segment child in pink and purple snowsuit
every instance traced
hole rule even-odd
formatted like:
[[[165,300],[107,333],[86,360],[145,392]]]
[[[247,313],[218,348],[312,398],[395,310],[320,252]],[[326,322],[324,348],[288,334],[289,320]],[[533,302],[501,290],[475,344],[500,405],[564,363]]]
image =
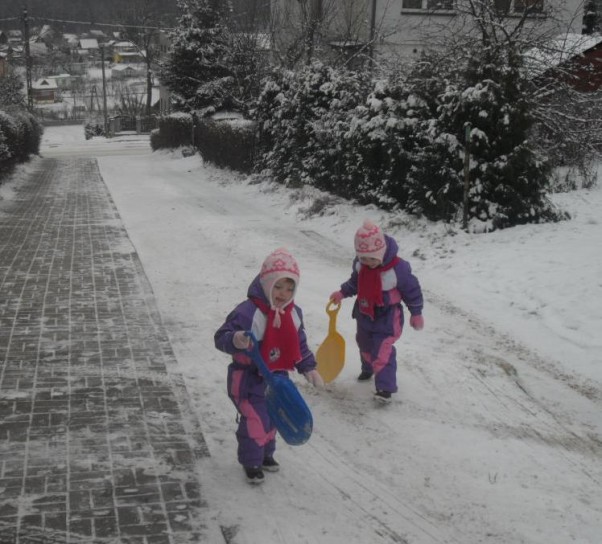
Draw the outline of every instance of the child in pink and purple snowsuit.
[[[239,424],[236,434],[238,442],[238,461],[244,468],[248,482],[252,484],[263,483],[265,470],[271,472],[279,470],[279,465],[274,459],[276,429],[268,414],[265,396],[266,382],[247,352],[250,340],[244,333],[251,330],[259,344],[260,353],[271,371],[288,376],[288,371],[296,369],[314,386],[320,387],[325,384],[317,371],[313,353],[309,350],[303,325],[302,310],[293,301],[299,281],[299,268],[295,259],[282,247],[266,257],[260,273],[249,286],[246,300],[238,305],[227,317],[224,323],[215,334],[214,340],[217,349],[232,355],[232,361],[228,368],[227,392],[239,412]]]
[[[412,274],[410,264],[397,256],[398,246],[395,240],[386,234],[375,224],[366,220],[355,234],[355,245],[356,257],[353,262],[351,277],[341,285],[340,290],[331,294],[330,299],[339,305],[344,298],[358,295],[351,315],[357,322],[356,342],[359,348],[362,368],[357,380],[362,381],[368,380],[374,375],[376,388],[375,399],[381,402],[390,402],[392,393],[397,392],[396,372],[397,368],[396,353],[394,344],[401,336],[404,323],[404,317],[401,302],[406,305],[410,313],[410,325],[416,330],[421,330],[425,324],[422,315],[423,299],[420,285],[416,277]]]

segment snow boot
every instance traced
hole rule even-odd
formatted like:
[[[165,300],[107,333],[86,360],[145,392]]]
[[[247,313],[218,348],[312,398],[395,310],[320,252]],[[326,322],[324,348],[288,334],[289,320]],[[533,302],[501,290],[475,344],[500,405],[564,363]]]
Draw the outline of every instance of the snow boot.
[[[377,391],[374,396],[374,399],[379,403],[383,404],[387,404],[391,403],[392,399],[391,396],[391,392],[387,391],[384,391],[380,390],[382,391]]]
[[[247,481],[249,484],[256,485],[263,483],[264,479],[264,474],[261,467],[243,467],[245,472]]]
[[[262,464],[262,469],[268,472],[275,472],[279,471],[280,466],[278,462],[272,457],[265,457]]]
[[[373,373],[368,371],[362,370],[360,374],[357,379],[359,381],[367,381],[371,379],[373,375]]]

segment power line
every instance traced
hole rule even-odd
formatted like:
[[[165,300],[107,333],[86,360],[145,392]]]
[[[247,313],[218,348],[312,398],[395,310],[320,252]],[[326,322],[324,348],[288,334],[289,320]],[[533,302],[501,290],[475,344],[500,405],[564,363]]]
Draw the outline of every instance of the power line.
[[[56,19],[44,17],[36,17],[34,16],[29,19],[37,20],[43,22],[51,22],[72,24],[85,25],[104,27],[121,28],[132,28],[146,30],[162,30],[169,31],[174,29],[171,27],[162,27],[144,26],[123,24],[105,23],[94,23],[90,21],[79,21]]]

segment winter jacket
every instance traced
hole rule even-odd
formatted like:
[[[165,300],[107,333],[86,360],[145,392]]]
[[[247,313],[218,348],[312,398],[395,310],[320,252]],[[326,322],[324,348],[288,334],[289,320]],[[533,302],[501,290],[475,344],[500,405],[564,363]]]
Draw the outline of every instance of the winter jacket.
[[[384,306],[376,306],[374,322],[368,325],[370,318],[359,311],[359,305],[356,299],[352,315],[357,320],[365,323],[372,328],[376,327],[378,322],[388,321],[391,316],[391,309],[403,302],[407,307],[411,315],[421,315],[423,306],[423,298],[421,288],[418,280],[412,273],[410,264],[401,258],[391,269],[384,271],[381,276]],[[339,287],[345,298],[357,295],[359,271],[362,265],[356,257],[353,262],[351,277]],[[397,256],[398,248],[397,241],[385,234],[385,239],[387,247],[383,261],[384,267]],[[403,312],[401,312],[401,323],[403,326]]]
[[[241,368],[249,368],[257,373],[257,367],[245,351],[235,348],[233,344],[233,336],[236,331],[252,331],[260,345],[260,349],[266,326],[266,316],[250,298],[258,298],[270,306],[257,276],[250,285],[247,294],[248,298],[237,306],[227,317],[224,323],[214,335],[215,347],[219,350],[232,355],[234,365]],[[301,361],[295,365],[298,372],[304,373],[316,368],[316,362],[313,354],[309,349],[303,323],[302,310],[295,304],[292,313],[293,320],[297,328],[301,354]]]

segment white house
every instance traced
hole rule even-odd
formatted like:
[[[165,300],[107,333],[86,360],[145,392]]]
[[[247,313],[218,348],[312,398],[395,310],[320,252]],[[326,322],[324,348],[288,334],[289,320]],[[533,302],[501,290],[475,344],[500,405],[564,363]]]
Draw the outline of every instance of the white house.
[[[53,103],[59,100],[57,84],[55,80],[48,78],[42,78],[32,83],[32,98],[37,103]]]
[[[81,57],[90,58],[96,58],[99,54],[99,45],[97,39],[93,38],[84,38],[79,40],[78,49],[78,53]]]
[[[71,86],[73,79],[71,75],[67,73],[64,73],[56,75],[49,76],[45,79],[55,81],[58,89],[67,89]]]
[[[146,74],[146,70],[136,65],[128,64],[115,64],[111,69],[111,78],[114,80],[119,80],[131,78],[141,77]]]
[[[327,0],[273,0],[272,17],[274,21],[276,46],[283,52],[300,34],[300,28],[314,28],[315,21],[314,41],[324,49],[347,50],[351,54],[373,43],[375,57],[417,57],[422,51],[440,47],[445,39],[458,34],[467,34],[475,29],[474,18],[465,17],[469,10],[476,5],[490,10],[500,17],[500,21],[507,27],[518,24],[527,9],[525,27],[541,34],[557,35],[563,32],[580,32],[583,13],[583,0],[345,0],[334,2]]]

